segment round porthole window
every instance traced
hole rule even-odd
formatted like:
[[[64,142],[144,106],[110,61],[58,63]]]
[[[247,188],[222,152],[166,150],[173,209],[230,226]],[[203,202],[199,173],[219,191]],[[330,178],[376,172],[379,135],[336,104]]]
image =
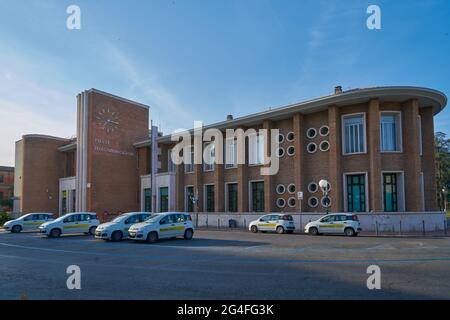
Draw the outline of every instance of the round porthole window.
[[[319,188],[317,183],[315,182],[310,182],[308,185],[308,190],[310,193],[314,193],[318,191],[318,187]]]
[[[309,143],[307,146],[307,149],[308,153],[315,153],[317,150],[317,146],[316,144],[312,142],[313,143]]]
[[[316,137],[317,135],[317,130],[314,128],[309,128],[306,133],[307,137],[310,139],[312,139]]]
[[[288,200],[288,206],[292,208],[295,207],[296,203],[296,199],[294,197],[290,197]]]
[[[311,197],[308,199],[308,203],[309,207],[310,207],[314,208],[318,206],[319,201],[317,197]]]
[[[325,125],[321,127],[320,126],[319,133],[322,136],[328,136],[329,134],[329,127],[326,125]]]
[[[286,205],[286,201],[282,198],[278,198],[276,202],[277,207],[280,208],[284,208]]]
[[[280,193],[280,195],[285,193],[286,189],[284,185],[283,184],[279,184],[278,186],[277,184],[276,191],[279,195]]]
[[[283,147],[279,147],[276,152],[277,156],[279,157],[283,157],[285,153],[285,151]]]
[[[289,184],[287,190],[288,188],[288,192],[291,194],[294,194],[296,190],[295,184]]]
[[[284,142],[285,138],[283,134],[278,134],[278,143],[280,143],[280,144]]]
[[[324,152],[328,151],[330,149],[330,145],[328,141],[322,141],[319,146],[320,150]]]
[[[331,198],[329,197],[324,197],[321,199],[321,203],[324,208],[326,208],[330,207],[331,203]]]
[[[287,153],[289,156],[293,156],[295,153],[295,147],[293,146],[289,146],[287,149]]]
[[[295,137],[294,132],[289,132],[286,136],[286,140],[289,142],[293,142]]]

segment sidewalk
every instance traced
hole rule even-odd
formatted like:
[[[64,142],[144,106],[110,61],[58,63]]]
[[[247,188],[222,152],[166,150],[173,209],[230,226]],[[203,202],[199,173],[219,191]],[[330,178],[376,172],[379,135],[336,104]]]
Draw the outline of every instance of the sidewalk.
[[[424,234],[421,232],[405,232],[401,234],[397,232],[396,233],[390,232],[380,232],[377,236],[376,232],[363,231],[359,233],[358,237],[382,237],[405,238],[421,238],[450,237],[450,228],[448,228],[446,233],[443,231],[431,232],[427,232]],[[231,228],[225,227],[221,228],[213,227],[198,227],[197,230],[202,231],[212,231],[235,232],[251,232],[247,229],[239,228]],[[293,235],[300,235],[309,236],[300,230],[295,230]]]

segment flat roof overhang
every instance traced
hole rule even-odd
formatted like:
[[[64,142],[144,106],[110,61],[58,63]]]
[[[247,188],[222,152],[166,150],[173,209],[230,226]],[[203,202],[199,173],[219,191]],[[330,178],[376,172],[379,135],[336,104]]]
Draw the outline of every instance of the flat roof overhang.
[[[403,102],[414,99],[418,99],[419,107],[434,107],[434,116],[444,109],[447,103],[447,98],[445,94],[436,90],[427,88],[406,86],[393,86],[389,87],[377,87],[349,90],[342,93],[330,95],[310,100],[303,102],[272,109],[258,113],[212,124],[203,127],[204,130],[215,128],[221,130],[235,128],[241,126],[249,126],[259,124],[264,120],[280,120],[288,118],[298,112],[306,114],[327,110],[328,106],[332,105],[336,105],[340,107],[362,103],[366,103],[373,99],[378,99],[382,102]],[[157,138],[157,143],[172,143],[170,134]],[[187,131],[193,134],[193,128]]]

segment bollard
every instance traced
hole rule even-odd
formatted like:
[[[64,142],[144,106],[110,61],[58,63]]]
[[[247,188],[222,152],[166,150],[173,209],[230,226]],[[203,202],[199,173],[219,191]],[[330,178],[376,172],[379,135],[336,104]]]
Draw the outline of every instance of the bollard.
[[[444,219],[444,234],[447,235],[447,221],[448,220]]]
[[[402,222],[400,219],[399,228],[399,232],[401,236],[402,234]]]
[[[220,218],[218,218],[218,229],[220,229]]]
[[[378,229],[378,221],[376,221],[376,236],[380,235],[379,234]]]
[[[422,222],[423,235],[425,235],[425,222],[423,219]]]
[[[247,227],[246,223],[246,219],[244,217],[244,229],[245,231]]]

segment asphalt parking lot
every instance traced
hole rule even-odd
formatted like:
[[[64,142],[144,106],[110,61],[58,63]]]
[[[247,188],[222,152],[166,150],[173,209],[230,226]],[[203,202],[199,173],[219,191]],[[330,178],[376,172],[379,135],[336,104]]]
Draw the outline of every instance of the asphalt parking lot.
[[[90,236],[65,236],[58,239],[48,239],[37,233],[10,234],[0,230],[0,299],[225,299],[450,299],[450,237],[423,238],[365,237],[350,238],[339,236],[323,236],[260,234],[237,231],[197,231],[192,241],[179,239],[162,241],[156,244],[136,243],[128,241],[114,243],[97,240]],[[81,290],[68,290],[66,284],[67,277],[66,269],[69,265],[78,265],[81,270]],[[367,267],[374,264],[381,268],[381,290],[367,290]]]

